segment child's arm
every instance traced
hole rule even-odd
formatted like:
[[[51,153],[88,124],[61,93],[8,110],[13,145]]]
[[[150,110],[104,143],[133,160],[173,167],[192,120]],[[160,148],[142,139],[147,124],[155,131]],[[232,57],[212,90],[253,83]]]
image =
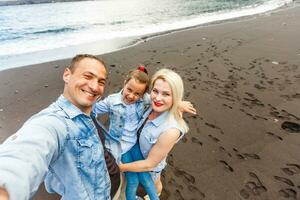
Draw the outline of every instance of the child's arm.
[[[96,114],[103,114],[109,112],[110,104],[109,97],[108,97],[104,99],[97,102],[96,102],[95,106],[95,110]]]

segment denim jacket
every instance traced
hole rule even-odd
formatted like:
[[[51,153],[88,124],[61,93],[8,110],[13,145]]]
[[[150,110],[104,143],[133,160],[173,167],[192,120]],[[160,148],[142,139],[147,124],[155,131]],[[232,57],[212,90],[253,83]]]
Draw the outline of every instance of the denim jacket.
[[[119,92],[111,95],[110,95],[106,98],[105,99],[98,102],[97,102],[94,110],[97,114],[101,114],[108,113],[109,115],[109,133],[107,138],[106,139],[107,146],[111,151],[117,160],[120,160],[121,153],[121,149],[120,145],[121,135],[124,129],[125,119],[126,106],[122,100],[122,91]],[[137,115],[139,116],[140,120],[147,109],[148,110],[150,106],[150,99],[149,94],[144,94],[144,98],[140,99],[135,103],[136,107]],[[116,141],[118,141],[117,145]],[[114,146],[113,148],[112,150],[112,146]]]
[[[103,152],[103,147],[97,134],[96,129],[91,118],[82,112],[61,95],[58,100],[42,111],[30,118],[17,133],[8,138],[0,147],[0,187],[5,187],[8,191],[10,196],[10,200],[23,200],[31,198],[37,190],[41,182],[45,182],[46,190],[51,193],[57,193],[61,195],[64,200],[110,200],[110,181],[105,162]]]
[[[147,158],[151,149],[156,143],[161,134],[169,129],[174,128],[179,130],[181,134],[177,141],[177,142],[183,137],[185,133],[176,120],[172,117],[171,117],[169,112],[165,111],[155,119],[147,121],[141,131],[139,141],[141,151],[145,159],[146,158]],[[164,169],[167,164],[166,161],[166,157],[152,170],[155,172],[160,172]],[[140,127],[141,126],[143,122],[147,119],[152,110],[153,109],[148,109],[150,110],[146,111],[140,123]]]

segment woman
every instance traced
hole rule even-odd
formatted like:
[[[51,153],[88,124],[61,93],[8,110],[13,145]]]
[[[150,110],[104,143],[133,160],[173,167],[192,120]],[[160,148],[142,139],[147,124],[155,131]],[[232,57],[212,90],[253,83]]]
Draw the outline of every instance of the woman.
[[[139,143],[142,155],[146,159],[120,165],[120,170],[122,171],[139,172],[150,171],[158,193],[160,194],[162,190],[162,184],[160,179],[161,171],[166,167],[166,157],[173,147],[182,137],[188,130],[188,127],[178,111],[179,102],[182,100],[184,91],[183,82],[180,76],[172,70],[166,69],[161,69],[154,74],[152,79],[150,96],[152,108],[145,113],[144,119],[145,119],[139,130]]]

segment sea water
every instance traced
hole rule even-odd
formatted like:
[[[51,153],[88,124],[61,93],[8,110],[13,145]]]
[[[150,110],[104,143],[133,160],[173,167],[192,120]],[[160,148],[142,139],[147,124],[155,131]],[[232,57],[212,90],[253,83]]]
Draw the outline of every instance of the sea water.
[[[78,53],[85,53],[100,54],[110,52],[131,45],[136,42],[142,37],[146,35],[157,34],[167,31],[179,29],[198,25],[210,22],[261,13],[277,8],[291,2],[293,0],[99,0],[97,1],[87,1],[24,5],[4,6],[0,6],[0,70],[58,59],[71,57]]]

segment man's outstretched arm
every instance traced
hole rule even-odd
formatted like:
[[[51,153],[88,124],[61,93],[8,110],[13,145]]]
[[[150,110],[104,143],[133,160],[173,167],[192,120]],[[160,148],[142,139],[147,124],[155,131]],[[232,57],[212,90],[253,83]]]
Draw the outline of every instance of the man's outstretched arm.
[[[52,160],[58,155],[59,147],[59,136],[58,130],[63,133],[64,128],[59,120],[54,117],[40,117],[25,123],[23,127],[18,132],[7,139],[4,143],[0,145],[0,187],[5,188],[10,200],[26,200],[31,198],[37,190],[39,186],[43,181]],[[2,190],[1,193],[4,195],[6,191]]]
[[[9,196],[7,192],[4,188],[0,188],[0,200],[8,200],[9,198]]]

